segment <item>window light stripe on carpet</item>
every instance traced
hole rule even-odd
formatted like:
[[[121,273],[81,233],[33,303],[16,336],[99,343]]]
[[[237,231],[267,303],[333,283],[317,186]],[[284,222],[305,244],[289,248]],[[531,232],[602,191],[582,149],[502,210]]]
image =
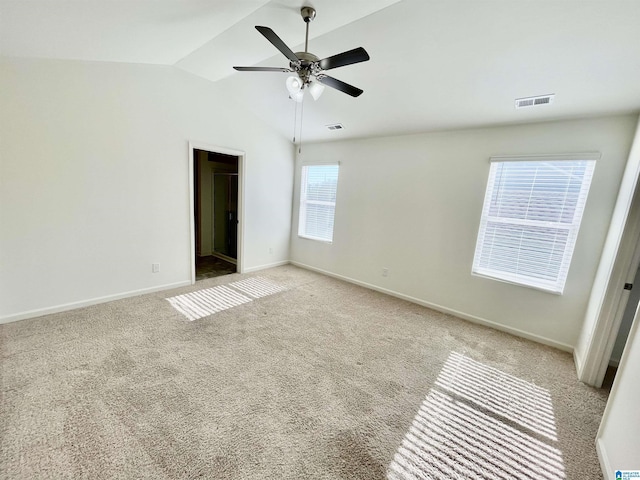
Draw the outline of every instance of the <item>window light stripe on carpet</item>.
[[[167,299],[175,309],[192,321],[251,301],[251,298],[244,295],[223,285],[218,286],[168,298]]]
[[[257,276],[259,277],[253,277],[231,283],[229,286],[241,292],[254,298],[260,298],[286,290],[286,288],[271,281],[265,278]]]

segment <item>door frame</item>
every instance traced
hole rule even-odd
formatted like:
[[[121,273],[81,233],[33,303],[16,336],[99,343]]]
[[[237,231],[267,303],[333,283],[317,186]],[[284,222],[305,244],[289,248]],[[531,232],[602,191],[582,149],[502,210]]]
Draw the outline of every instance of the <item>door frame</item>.
[[[579,380],[591,386],[601,387],[611,356],[629,295],[623,284],[633,282],[640,260],[640,185],[638,181],[640,177],[640,117],[639,117],[624,173],[621,182],[609,229],[588,303],[580,338],[574,350],[574,358]]]
[[[587,384],[600,388],[604,380],[628,301],[630,292],[624,288],[625,283],[633,283],[640,264],[640,189],[636,189],[619,243],[609,277],[596,322],[592,331],[590,341],[584,354],[582,365],[577,362],[579,376],[579,380]],[[633,288],[640,288],[640,285],[633,285]]]
[[[245,152],[240,150],[205,143],[196,141],[189,141],[188,146],[189,150],[188,155],[189,207],[190,241],[190,261],[191,285],[195,284],[196,272],[195,264],[196,260],[195,210],[195,188],[194,149],[238,157],[238,193],[237,256],[237,261],[236,265],[238,273],[244,273],[244,207],[245,203],[244,198],[244,190]]]

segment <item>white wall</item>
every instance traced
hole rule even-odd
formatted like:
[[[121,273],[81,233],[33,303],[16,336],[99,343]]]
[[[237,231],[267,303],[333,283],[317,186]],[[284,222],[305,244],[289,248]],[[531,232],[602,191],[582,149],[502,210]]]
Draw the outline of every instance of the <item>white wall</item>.
[[[473,320],[493,324],[503,329],[569,350],[575,345],[635,128],[637,116],[618,116],[603,118],[523,125],[305,145],[297,160],[291,251],[292,261],[401,295]],[[491,155],[567,153],[599,150],[603,157],[597,164],[591,189],[564,294],[560,296],[470,275]],[[336,160],[341,161],[333,244],[324,244],[296,237],[300,168],[301,162]],[[389,268],[389,277],[382,277],[382,267]]]
[[[640,397],[640,384],[638,380],[640,376],[640,330],[639,323],[636,319],[632,326],[627,345],[625,349],[603,417],[597,437],[597,448],[605,479],[614,480],[616,470],[640,470],[640,415],[640,409],[637,402]]]
[[[106,63],[5,59],[0,65],[0,321],[8,321],[104,299],[190,282],[190,257],[188,163],[188,140],[246,151],[244,268],[251,269],[288,260],[294,159],[291,143],[249,114],[239,110],[211,83],[170,67]],[[151,274],[151,263],[161,263],[161,273]]]

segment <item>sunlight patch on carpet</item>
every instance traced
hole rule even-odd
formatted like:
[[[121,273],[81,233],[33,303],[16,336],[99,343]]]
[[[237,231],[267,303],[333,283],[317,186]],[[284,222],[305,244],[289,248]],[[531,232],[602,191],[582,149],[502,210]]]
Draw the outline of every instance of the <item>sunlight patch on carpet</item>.
[[[436,385],[448,390],[473,403],[550,439],[556,442],[557,436],[551,399],[548,391],[537,386],[482,364],[453,351],[436,381]]]
[[[229,286],[234,288],[245,294],[255,298],[259,298],[267,296],[286,290],[286,288],[271,281],[265,278],[258,276],[231,283]]]
[[[556,446],[557,438],[552,402],[548,391],[534,384],[512,376],[452,351],[440,373],[433,388],[428,393],[387,470],[388,480],[409,480],[447,478],[558,480],[566,478],[562,453]]]
[[[254,299],[265,297],[288,289],[260,276],[249,278],[226,285],[222,285],[168,298],[167,299],[172,306],[189,320],[192,321],[250,302]]]
[[[192,321],[252,301],[251,298],[245,296],[240,293],[223,285],[172,297],[167,299],[176,310]]]

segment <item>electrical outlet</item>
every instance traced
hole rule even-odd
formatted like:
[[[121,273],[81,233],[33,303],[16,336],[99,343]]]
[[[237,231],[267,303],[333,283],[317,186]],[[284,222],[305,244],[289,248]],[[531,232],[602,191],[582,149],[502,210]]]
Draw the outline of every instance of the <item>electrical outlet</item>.
[[[158,273],[160,270],[160,264],[158,263],[153,263],[152,266],[152,273]]]
[[[271,247],[269,247],[269,254],[273,254],[273,248]]]
[[[389,273],[389,269],[385,267],[385,268],[382,269],[382,275],[383,277],[387,277]]]

